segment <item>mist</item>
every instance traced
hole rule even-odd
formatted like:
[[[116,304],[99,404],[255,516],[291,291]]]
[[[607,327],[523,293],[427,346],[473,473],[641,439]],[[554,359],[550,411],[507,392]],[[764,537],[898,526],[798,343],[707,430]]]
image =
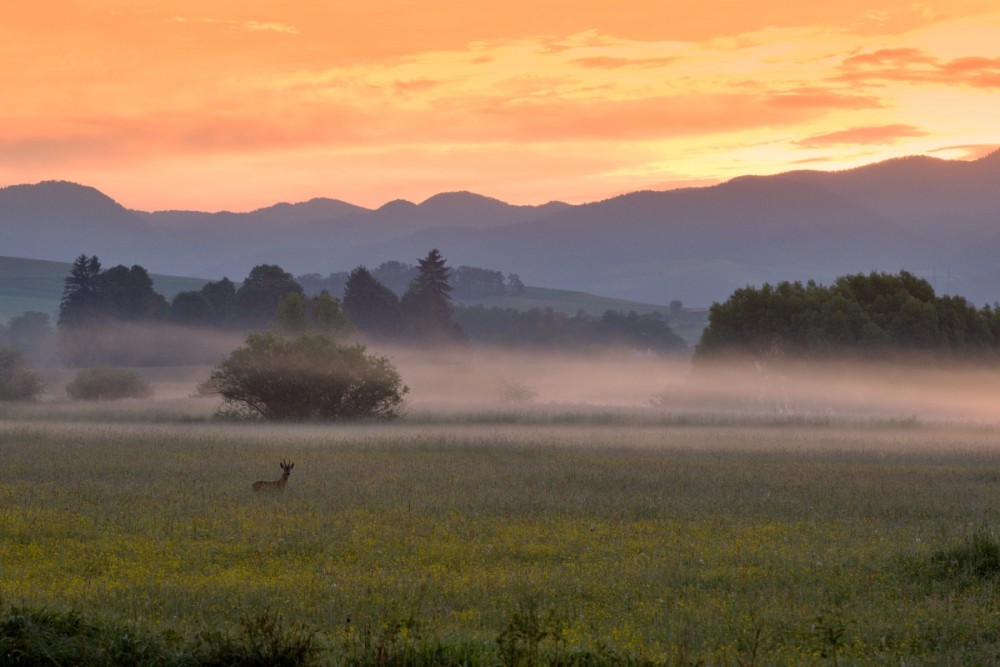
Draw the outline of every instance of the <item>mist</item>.
[[[408,402],[412,410],[471,410],[504,407],[640,408],[671,412],[719,412],[755,415],[816,416],[901,419],[997,421],[1000,415],[1000,369],[982,365],[904,360],[877,362],[841,361],[763,363],[744,358],[709,364],[692,364],[689,359],[624,353],[569,354],[472,348],[455,350],[373,350],[392,359],[411,391]],[[520,394],[511,391],[511,386],[528,390]]]
[[[473,346],[428,349],[369,345],[368,352],[390,358],[408,387],[407,414],[447,411],[613,409],[666,413],[720,413],[768,416],[811,416],[1000,422],[1000,370],[991,365],[901,358],[889,361],[828,360],[815,362],[737,358],[708,363],[681,357],[607,350],[584,353],[515,350]],[[190,398],[216,365],[244,342],[245,336],[236,332],[158,324],[129,323],[103,329],[89,343],[104,363],[135,368],[153,384],[156,400]],[[65,398],[64,385],[72,378],[76,368],[44,369],[47,399]]]

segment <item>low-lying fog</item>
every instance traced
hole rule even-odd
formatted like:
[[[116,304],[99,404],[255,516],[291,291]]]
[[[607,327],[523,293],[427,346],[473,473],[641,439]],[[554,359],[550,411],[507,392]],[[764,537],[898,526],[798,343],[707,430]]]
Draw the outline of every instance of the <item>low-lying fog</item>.
[[[898,362],[892,363],[830,362],[761,365],[744,359],[706,366],[681,359],[620,353],[588,356],[545,353],[492,352],[471,350],[454,353],[418,353],[413,351],[390,353],[411,391],[411,406],[469,408],[493,405],[574,405],[655,408],[670,411],[728,411],[792,415],[871,416],[989,421],[1000,419],[1000,366],[942,365]]]
[[[369,352],[390,357],[410,389],[408,404],[410,411],[437,410],[451,411],[541,407],[579,407],[640,408],[677,412],[716,411],[787,415],[875,416],[894,418],[1000,420],[1000,365],[945,364],[922,361],[883,363],[838,362],[761,364],[742,359],[709,367],[682,359],[618,351],[583,355],[557,352],[493,351],[479,347],[444,350],[393,349],[369,345]],[[165,359],[190,358],[187,367],[135,365],[152,383],[158,400],[192,397],[198,383],[208,377],[214,364],[243,341],[239,336],[217,333],[208,335],[203,346],[191,345],[190,330],[184,337],[160,327],[155,334],[129,337],[144,348],[157,350]],[[64,369],[45,371],[47,399],[66,398],[63,389],[76,371]]]

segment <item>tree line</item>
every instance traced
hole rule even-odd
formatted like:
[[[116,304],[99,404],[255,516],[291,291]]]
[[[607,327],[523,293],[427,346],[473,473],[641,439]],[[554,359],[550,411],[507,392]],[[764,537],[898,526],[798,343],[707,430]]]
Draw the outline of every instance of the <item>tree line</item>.
[[[76,366],[135,362],[134,356],[126,360],[122,347],[108,341],[108,324],[164,323],[238,332],[264,331],[275,325],[290,333],[313,332],[341,335],[353,330],[365,341],[402,344],[463,344],[469,342],[529,346],[576,348],[612,345],[659,352],[684,350],[684,342],[673,333],[665,317],[609,311],[599,318],[581,312],[571,316],[548,309],[522,312],[511,309],[454,306],[452,296],[460,291],[468,296],[518,295],[525,289],[517,275],[465,266],[453,271],[439,251],[434,248],[414,265],[388,261],[371,271],[361,265],[346,274],[336,298],[327,288],[337,288],[341,273],[321,279],[314,273],[297,279],[277,265],[256,265],[239,285],[226,278],[206,283],[200,290],[180,292],[170,301],[154,291],[152,279],[143,267],[118,265],[105,270],[96,256],[79,255],[74,262],[66,282],[58,316],[59,352],[64,362]],[[398,288],[405,281],[406,287],[400,294],[377,277],[384,276]],[[162,359],[148,363],[170,363]]]
[[[732,354],[747,354],[755,356],[869,356],[908,352],[932,353],[958,357],[1000,354],[1000,306],[987,306],[978,309],[961,296],[938,296],[929,282],[906,271],[895,274],[875,272],[842,276],[827,287],[813,282],[788,282],[738,289],[724,302],[715,304],[710,308],[708,324],[696,348],[695,358],[709,358]]]
[[[524,294],[525,286],[517,274],[509,273],[505,277],[502,271],[466,266],[462,265],[449,272],[449,283],[452,288],[452,297],[458,299],[472,299],[499,296],[519,296]],[[368,271],[373,278],[391,290],[398,296],[402,296],[407,290],[420,271],[420,266],[397,261],[387,261]],[[296,278],[307,294],[315,294],[325,290],[332,294],[343,294],[353,272],[331,272],[326,278],[317,273],[309,273]]]
[[[627,312],[608,310],[601,316],[594,316],[580,309],[574,316],[550,308],[521,309],[478,306],[457,307],[454,318],[472,339],[509,347],[537,347],[581,350],[602,347],[618,347],[639,351],[669,354],[685,352],[687,348],[685,341],[673,331],[666,317],[660,313],[639,314],[633,311]]]

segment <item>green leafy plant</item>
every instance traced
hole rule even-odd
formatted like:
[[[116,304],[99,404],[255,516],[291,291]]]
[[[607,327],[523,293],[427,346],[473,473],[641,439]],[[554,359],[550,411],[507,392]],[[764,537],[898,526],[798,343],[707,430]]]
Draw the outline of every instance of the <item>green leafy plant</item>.
[[[32,400],[42,391],[43,385],[39,377],[33,370],[30,364],[19,351],[8,348],[0,348],[0,400]]]
[[[129,398],[144,398],[152,395],[152,388],[146,380],[133,371],[117,368],[100,367],[80,371],[76,376],[66,387],[67,394],[72,398],[78,400],[115,400]]]
[[[245,616],[241,619],[240,632],[236,635],[216,631],[201,633],[193,651],[191,663],[202,667],[220,667],[234,665],[266,667],[296,667],[313,663],[317,653],[316,632],[298,624],[286,624],[280,615],[266,611],[256,616]]]
[[[545,618],[540,614],[538,602],[532,597],[527,597],[518,601],[517,605],[512,611],[504,629],[496,638],[503,665],[514,667],[533,667],[543,664],[542,646],[546,639],[554,638],[556,634],[552,627],[551,618]]]
[[[931,577],[936,580],[993,580],[1000,572],[1000,542],[985,532],[977,531],[968,536],[962,543],[950,548],[937,550],[931,556],[928,569]]]
[[[216,368],[211,379],[225,401],[227,414],[250,413],[269,420],[341,420],[367,418],[391,418],[399,415],[407,388],[388,358],[366,354],[365,346],[339,343],[335,338],[321,334],[304,334],[290,338],[271,332],[249,334],[244,346],[236,350]]]

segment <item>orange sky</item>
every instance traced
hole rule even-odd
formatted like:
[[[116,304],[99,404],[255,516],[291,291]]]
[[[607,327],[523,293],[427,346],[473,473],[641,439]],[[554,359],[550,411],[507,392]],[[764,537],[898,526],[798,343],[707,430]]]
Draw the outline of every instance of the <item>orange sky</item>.
[[[130,208],[246,209],[325,195],[372,207],[398,197],[419,201],[440,191],[469,190],[515,203],[584,202],[638,189],[709,183],[747,173],[770,173],[796,168],[837,169],[910,153],[970,159],[1000,144],[1000,14],[996,0],[803,2],[540,0],[38,0],[6,3],[0,23],[0,186],[60,178],[94,186]]]

